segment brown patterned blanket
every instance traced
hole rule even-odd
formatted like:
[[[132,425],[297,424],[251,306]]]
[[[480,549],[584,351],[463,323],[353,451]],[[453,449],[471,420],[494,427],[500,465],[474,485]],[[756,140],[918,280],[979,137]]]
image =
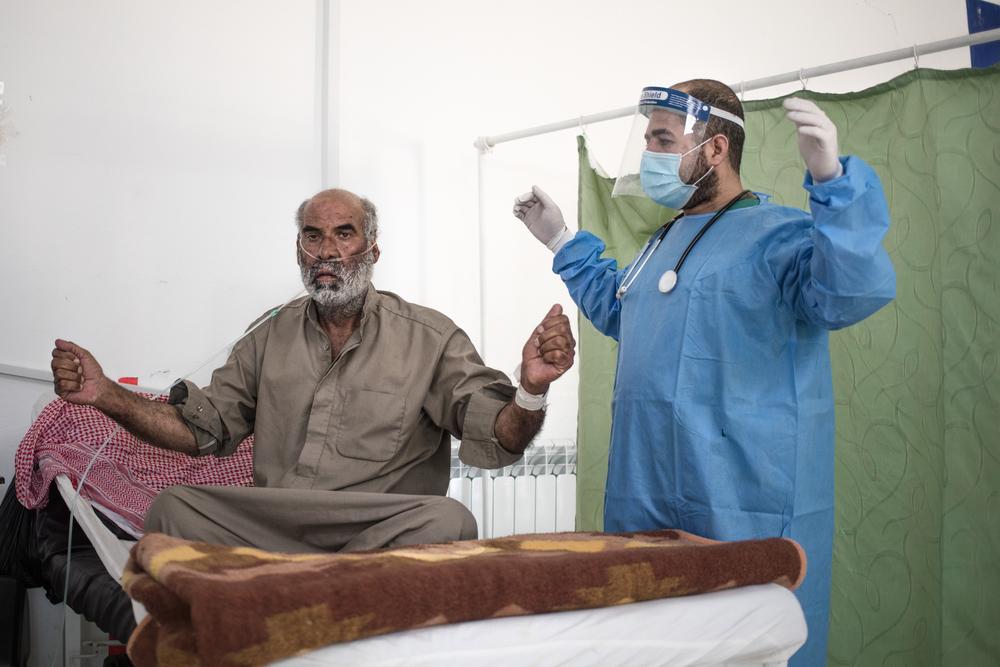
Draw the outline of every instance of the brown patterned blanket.
[[[735,542],[714,542],[676,530],[612,534],[578,532],[528,535],[346,554],[283,554],[191,542],[158,534],[146,534],[134,548],[122,582],[128,594],[145,605],[150,614],[132,635],[127,650],[136,665],[258,665],[327,645],[401,630],[479,619],[616,605],[655,598],[680,596],[772,582],[795,589],[805,576],[805,555],[798,543],[784,538]]]

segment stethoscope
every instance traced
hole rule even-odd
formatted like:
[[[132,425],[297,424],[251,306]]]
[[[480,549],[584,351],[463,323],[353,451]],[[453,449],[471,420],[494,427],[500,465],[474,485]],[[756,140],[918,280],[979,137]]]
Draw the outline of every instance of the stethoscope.
[[[744,190],[717,211],[699,231],[688,245],[673,269],[665,271],[658,282],[658,288],[661,293],[668,294],[674,289],[678,281],[678,274],[687,257],[698,242],[717,220],[734,205],[752,192],[748,190]],[[643,268],[674,224],[684,216],[684,210],[663,226],[654,244],[652,238],[644,246],[637,259],[626,273],[615,295],[618,300],[631,288]]]

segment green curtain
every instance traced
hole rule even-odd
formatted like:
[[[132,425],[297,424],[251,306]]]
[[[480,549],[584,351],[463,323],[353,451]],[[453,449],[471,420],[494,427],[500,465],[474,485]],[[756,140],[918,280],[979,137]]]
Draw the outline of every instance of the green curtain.
[[[1000,68],[955,71],[915,70],[879,86],[853,94],[796,93],[817,102],[838,126],[842,153],[858,155],[871,164],[881,177],[893,220],[885,244],[897,269],[897,300],[867,320],[830,336],[836,408],[836,512],[830,650],[830,665],[1000,665]],[[601,529],[616,348],[583,319],[580,323],[581,380],[580,385],[578,523],[581,530]],[[776,202],[807,209],[802,164],[791,123],[785,120],[780,99],[748,102],[742,178],[747,187],[773,195]],[[579,226],[606,240],[609,255],[628,263],[651,232],[672,212],[645,201],[610,198],[613,181],[594,172],[580,138]]]

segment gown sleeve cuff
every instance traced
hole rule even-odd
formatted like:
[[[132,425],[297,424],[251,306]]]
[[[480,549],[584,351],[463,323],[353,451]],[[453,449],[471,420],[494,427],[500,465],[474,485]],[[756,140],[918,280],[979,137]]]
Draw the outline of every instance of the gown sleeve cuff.
[[[605,243],[589,231],[581,230],[571,234],[564,244],[555,252],[553,259],[553,271],[558,274],[565,268],[582,260],[593,254],[598,257],[605,251]]]
[[[815,182],[807,169],[802,186],[809,192],[811,204],[837,209],[846,207],[867,191],[874,175],[873,169],[862,160],[853,155],[840,158],[843,172],[839,177],[819,183]]]

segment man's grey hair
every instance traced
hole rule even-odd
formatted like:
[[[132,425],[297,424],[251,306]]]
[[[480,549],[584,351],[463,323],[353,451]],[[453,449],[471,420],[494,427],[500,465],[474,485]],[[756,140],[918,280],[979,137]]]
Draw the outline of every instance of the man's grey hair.
[[[377,242],[378,232],[378,214],[376,206],[367,198],[358,196],[359,198],[364,215],[363,220],[363,231],[366,241],[370,244]],[[304,222],[304,213],[307,206],[314,197],[310,197],[303,201],[296,211],[295,218],[298,230],[302,229]]]

